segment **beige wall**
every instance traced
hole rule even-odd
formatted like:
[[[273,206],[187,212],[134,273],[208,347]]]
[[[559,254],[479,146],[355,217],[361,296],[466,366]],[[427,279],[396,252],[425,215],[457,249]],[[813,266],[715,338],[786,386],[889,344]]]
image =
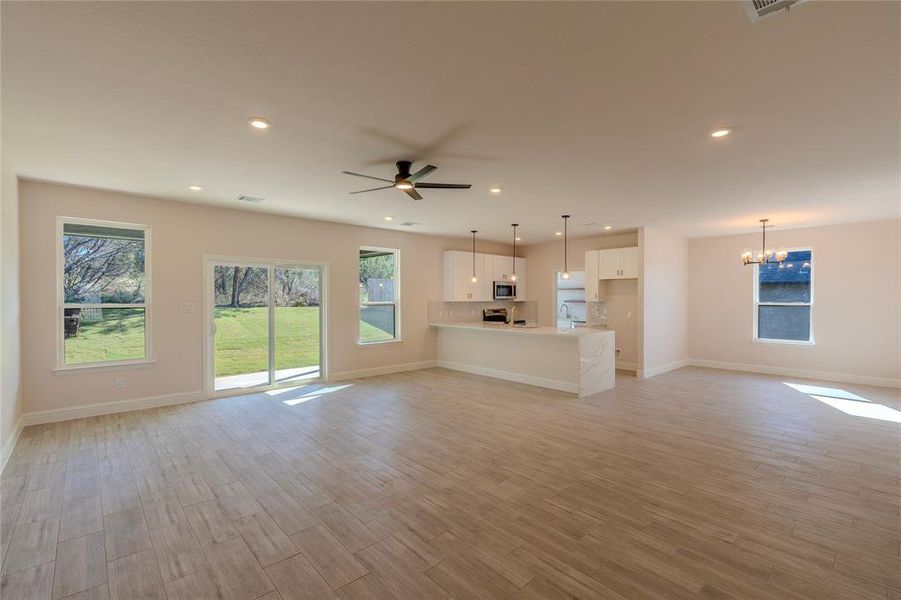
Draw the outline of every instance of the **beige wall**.
[[[4,161],[0,175],[3,184],[0,188],[0,455],[0,468],[4,465],[12,448],[11,444],[16,433],[16,425],[22,410],[22,399],[20,383],[19,313],[18,238],[18,183],[15,175]]]
[[[899,350],[901,323],[901,281],[899,235],[901,219],[768,232],[768,246],[813,249],[814,272],[813,345],[755,343],[752,339],[753,300],[753,269],[742,265],[739,256],[744,248],[760,248],[760,234],[693,239],[690,243],[689,309],[689,354],[692,359],[886,379],[885,383],[901,378],[901,356]]]
[[[641,252],[641,276],[639,280],[639,295],[643,318],[639,325],[640,376],[649,376],[684,365],[688,358],[688,281],[689,271],[688,240],[678,235],[657,228],[642,228],[639,233]]]
[[[607,303],[607,327],[616,331],[615,347],[621,351],[621,355],[617,360],[617,368],[636,369],[638,365],[638,323],[641,313],[638,302],[638,279],[623,279],[602,281],[599,286],[599,296]]]
[[[170,394],[198,392],[204,387],[202,313],[179,314],[179,303],[196,303],[202,308],[203,255],[290,259],[328,262],[330,271],[329,330],[328,343],[331,374],[434,360],[436,356],[435,332],[427,327],[427,301],[442,298],[442,252],[447,249],[467,249],[470,240],[445,238],[180,203],[125,194],[25,181],[20,184],[21,210],[21,269],[29,275],[22,281],[22,305],[30,307],[22,314],[22,344],[24,409],[29,412]],[[55,273],[56,219],[58,215],[150,224],[152,233],[153,352],[156,363],[150,368],[58,375],[53,372],[56,358],[56,278]],[[402,271],[402,343],[363,347],[356,345],[358,312],[357,253],[360,244],[400,248]],[[508,245],[479,243],[479,251],[503,253],[510,251]],[[116,376],[126,378],[126,389],[113,389]]]

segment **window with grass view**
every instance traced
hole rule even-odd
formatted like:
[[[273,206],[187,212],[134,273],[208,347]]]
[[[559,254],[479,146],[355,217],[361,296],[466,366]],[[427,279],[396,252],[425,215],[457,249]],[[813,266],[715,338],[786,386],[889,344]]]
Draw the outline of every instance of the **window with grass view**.
[[[813,342],[811,313],[813,301],[813,262],[811,250],[790,251],[784,263],[768,263],[757,266],[756,273],[755,299],[756,339],[795,342]]]
[[[147,330],[149,319],[149,276],[148,272],[149,228],[141,225],[62,219],[61,224],[61,256],[59,324],[61,333],[60,366],[84,365],[123,362],[147,359],[149,355]]]
[[[364,344],[400,340],[399,323],[399,251],[393,249],[371,248],[360,248],[359,253],[359,283],[360,305],[359,341]]]

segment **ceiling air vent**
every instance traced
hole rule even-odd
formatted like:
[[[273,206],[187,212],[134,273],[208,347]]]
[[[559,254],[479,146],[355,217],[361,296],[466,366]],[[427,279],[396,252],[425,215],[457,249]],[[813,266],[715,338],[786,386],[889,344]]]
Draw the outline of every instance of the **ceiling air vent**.
[[[246,202],[255,203],[260,203],[264,201],[263,198],[245,195],[238,195],[237,200]]]
[[[755,22],[781,11],[788,11],[794,6],[804,2],[807,0],[745,0],[744,4],[752,21]]]
[[[418,223],[409,221],[406,221],[401,223],[401,226],[408,227],[410,227],[418,225]]]

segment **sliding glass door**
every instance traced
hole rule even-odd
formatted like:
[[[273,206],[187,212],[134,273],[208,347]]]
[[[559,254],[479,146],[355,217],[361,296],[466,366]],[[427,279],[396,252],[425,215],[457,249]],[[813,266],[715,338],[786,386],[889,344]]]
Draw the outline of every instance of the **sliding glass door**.
[[[307,382],[322,378],[322,313],[323,267],[318,265],[247,262],[211,259],[208,264],[208,314],[211,319],[207,346],[210,389],[215,392],[247,388],[255,388]]]

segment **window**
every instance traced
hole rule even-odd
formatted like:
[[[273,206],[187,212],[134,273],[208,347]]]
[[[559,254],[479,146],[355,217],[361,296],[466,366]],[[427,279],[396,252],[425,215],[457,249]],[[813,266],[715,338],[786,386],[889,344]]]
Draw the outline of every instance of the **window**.
[[[812,318],[813,292],[813,263],[811,250],[790,251],[782,264],[770,263],[755,266],[755,338],[759,340],[801,343],[813,343]]]
[[[59,301],[57,318],[59,335],[58,364],[60,368],[132,363],[149,359],[150,286],[149,267],[150,234],[149,227],[141,225],[60,218],[58,231],[59,265],[58,281]]]
[[[366,344],[400,340],[399,250],[379,248],[364,248],[359,249],[359,286],[360,304],[359,343]]]

